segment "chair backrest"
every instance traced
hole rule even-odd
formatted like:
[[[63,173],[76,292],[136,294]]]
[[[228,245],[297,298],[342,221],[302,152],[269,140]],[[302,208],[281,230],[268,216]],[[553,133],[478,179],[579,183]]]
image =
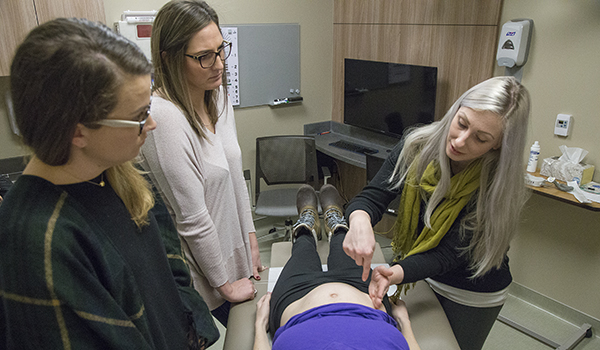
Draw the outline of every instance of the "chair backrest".
[[[261,177],[267,185],[288,184],[309,184],[316,188],[318,181],[318,172],[315,140],[313,136],[296,135],[282,135],[276,136],[260,137],[256,139],[256,165],[255,188],[255,197],[257,200],[260,192],[260,181]]]

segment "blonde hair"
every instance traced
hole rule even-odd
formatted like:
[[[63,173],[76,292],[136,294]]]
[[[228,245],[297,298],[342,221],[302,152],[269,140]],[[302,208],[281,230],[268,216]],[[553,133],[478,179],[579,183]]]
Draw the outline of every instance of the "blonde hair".
[[[185,69],[185,57],[190,39],[198,32],[212,23],[216,24],[220,31],[218,15],[210,6],[203,1],[195,0],[175,0],[167,3],[159,11],[153,23],[151,42],[152,59],[154,67],[154,81],[153,90],[178,106],[185,116],[193,130],[201,137],[206,138],[199,117],[194,108],[191,96],[186,82]],[[217,90],[206,90],[204,97],[204,102],[208,112],[211,123],[215,124],[220,114],[217,107],[218,95]],[[222,86],[226,86],[226,72],[223,68]],[[224,93],[223,111],[227,103],[227,94]]]
[[[142,175],[141,171],[134,166],[133,161],[131,161],[109,168],[106,173],[108,180],[116,193],[124,203],[136,225],[141,228],[143,226],[148,225],[148,212],[153,208],[155,203],[153,194],[151,190],[150,185]]]
[[[441,177],[435,190],[427,202],[425,214],[425,224],[430,227],[431,216],[435,208],[444,198],[450,188],[451,172],[449,159],[446,154],[446,141],[452,120],[460,107],[466,107],[479,111],[490,111],[502,118],[504,128],[501,147],[496,150],[491,150],[482,156],[482,167],[478,195],[467,205],[475,208],[461,222],[461,233],[465,235],[465,230],[471,230],[473,234],[469,245],[464,253],[469,254],[474,278],[483,275],[491,269],[500,267],[503,261],[511,240],[516,233],[520,212],[529,194],[525,189],[523,177],[524,167],[524,155],[530,105],[529,93],[514,77],[495,77],[482,82],[465,92],[453,105],[441,120],[428,125],[409,130],[404,139],[404,145],[390,180],[393,188],[400,188],[406,177],[409,168],[414,162],[416,167],[417,184],[421,178],[427,166],[431,161],[436,160],[441,168]]]

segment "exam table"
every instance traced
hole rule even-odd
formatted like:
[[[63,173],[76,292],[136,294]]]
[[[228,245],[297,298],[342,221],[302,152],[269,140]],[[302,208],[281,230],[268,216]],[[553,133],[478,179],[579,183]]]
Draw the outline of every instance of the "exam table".
[[[444,312],[435,295],[425,281],[419,281],[414,288],[409,291],[407,295],[401,297],[406,303],[414,334],[422,350],[437,350],[441,349],[448,350],[460,350]],[[269,269],[260,273],[262,280],[254,282],[257,290],[256,299],[233,305],[230,311],[227,330],[223,350],[252,350],[254,340],[254,327],[256,312],[256,303],[268,291],[268,283]],[[277,242],[272,245],[271,252],[271,267],[283,267],[291,255],[292,242]],[[327,240],[318,241],[318,249],[322,264],[326,263],[329,247]],[[372,260],[372,264],[385,263],[384,256],[378,243]]]

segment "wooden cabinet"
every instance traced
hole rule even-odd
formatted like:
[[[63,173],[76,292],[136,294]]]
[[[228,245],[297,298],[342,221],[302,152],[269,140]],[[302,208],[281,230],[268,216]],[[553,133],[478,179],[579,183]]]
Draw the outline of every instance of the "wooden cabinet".
[[[501,0],[351,0],[334,0],[333,67],[333,101],[332,120],[343,123],[343,76],[344,58],[349,58],[438,67],[438,75],[436,113],[436,120],[441,118],[455,100],[470,87],[492,76],[498,39],[500,15],[502,4]]]
[[[0,76],[4,76],[9,75],[12,58],[17,47],[31,30],[37,25],[58,17],[81,17],[105,23],[104,7],[103,0],[34,0],[30,1],[16,0],[0,0]]]
[[[75,17],[86,18],[90,20],[106,23],[105,17],[103,0],[35,0],[38,20],[39,24],[41,24],[52,19],[59,17]]]
[[[37,25],[34,2],[33,1],[11,0],[2,0],[0,3],[0,75],[4,76],[9,74],[11,61],[15,50],[18,45],[25,37],[28,32]]]
[[[438,67],[435,119],[439,120],[459,96],[474,85],[492,76],[498,39],[502,0],[334,0],[333,39],[333,97],[332,120],[343,124],[344,92],[344,59],[348,58],[428,66]],[[353,197],[361,190],[365,177],[365,170],[346,164],[339,164],[339,168],[343,195],[349,199]],[[394,224],[392,219],[385,227]],[[379,228],[386,231],[389,227]]]

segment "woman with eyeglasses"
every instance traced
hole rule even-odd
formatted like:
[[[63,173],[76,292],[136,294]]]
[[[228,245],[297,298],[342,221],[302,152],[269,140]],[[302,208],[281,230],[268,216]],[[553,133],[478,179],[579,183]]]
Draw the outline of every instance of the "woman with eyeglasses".
[[[250,278],[260,279],[259,273],[265,269],[261,263],[242,166],[242,157],[238,141],[232,105],[228,101],[225,80],[225,60],[231,52],[231,44],[223,39],[216,12],[202,0],[175,0],[167,3],[159,11],[154,21],[151,41],[154,78],[152,112],[161,127],[151,134],[142,149],[143,165],[163,198],[176,224],[195,287],[204,298],[215,317],[226,327],[231,302],[236,303],[254,298],[256,291]]]
[[[155,203],[149,184],[132,163],[151,130],[158,124],[149,115],[151,79],[151,64],[137,46],[101,24],[82,19],[62,19],[49,21],[32,30],[17,50],[11,66],[10,84],[15,117],[24,144],[34,153],[22,174],[7,194],[0,210],[0,349],[203,349],[218,338],[218,331],[213,339],[201,338],[209,329],[198,328],[200,319],[212,319],[200,295],[190,287],[190,276],[184,264],[170,261],[168,257],[177,255],[173,244],[166,246],[163,222],[159,223],[151,211]]]

